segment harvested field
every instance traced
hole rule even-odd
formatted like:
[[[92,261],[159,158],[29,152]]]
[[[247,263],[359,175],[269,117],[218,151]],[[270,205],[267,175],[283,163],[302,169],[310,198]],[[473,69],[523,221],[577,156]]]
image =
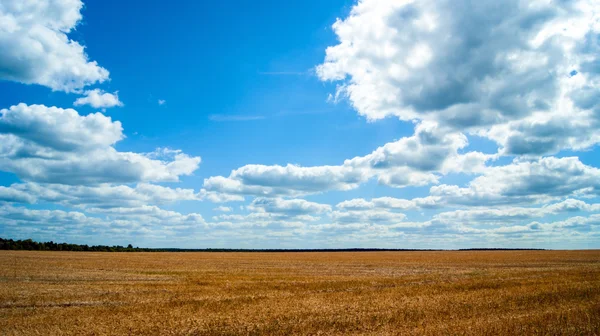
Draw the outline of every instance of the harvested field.
[[[0,335],[119,335],[128,334],[183,335],[340,334],[417,335],[494,334],[600,335],[600,251],[469,251],[441,252],[332,252],[310,253],[107,253],[0,251]]]

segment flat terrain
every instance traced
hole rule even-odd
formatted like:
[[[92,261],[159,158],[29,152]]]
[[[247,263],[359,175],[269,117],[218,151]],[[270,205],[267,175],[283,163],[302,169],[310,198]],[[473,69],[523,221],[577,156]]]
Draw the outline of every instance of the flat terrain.
[[[600,251],[390,252],[258,253],[107,253],[0,251],[0,335],[99,335],[150,334],[159,335],[310,334],[353,334],[502,335],[511,334],[600,335]]]

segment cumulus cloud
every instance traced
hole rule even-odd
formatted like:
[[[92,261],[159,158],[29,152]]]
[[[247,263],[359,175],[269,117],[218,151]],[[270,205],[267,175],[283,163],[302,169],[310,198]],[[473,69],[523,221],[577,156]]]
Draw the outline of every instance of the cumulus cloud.
[[[592,228],[600,228],[600,214],[596,214],[586,217],[580,216],[572,217],[565,220],[548,223],[544,223],[534,222],[530,224],[538,228],[549,230],[561,231],[564,229],[575,229],[584,230]]]
[[[220,194],[239,195],[249,195],[269,197],[276,196],[293,196],[330,190],[351,190],[367,179],[363,172],[350,167],[338,166],[327,166],[305,167],[289,164],[285,166],[247,165],[233,171],[228,177],[216,176],[205,179],[203,187],[208,192],[215,192]]]
[[[307,223],[315,222],[321,219],[320,215],[328,213],[331,209],[330,205],[321,204],[299,199],[294,199],[288,200],[277,198],[257,198],[247,206],[242,208],[250,213],[230,213],[213,216],[211,221],[208,225],[214,228],[227,229],[238,228],[264,228],[288,231],[288,233],[293,235],[294,233],[288,230],[294,230],[305,227]]]
[[[567,199],[565,201],[541,207],[519,207],[489,208],[478,209],[458,210],[444,212],[434,216],[434,220],[446,223],[459,223],[465,225],[495,224],[505,226],[510,223],[562,213],[577,212],[595,212],[600,211],[600,204],[589,204],[581,200]]]
[[[411,185],[425,185],[437,182],[438,176],[431,173],[436,172],[446,173],[453,172],[473,173],[482,171],[485,167],[485,162],[494,158],[494,156],[472,151],[463,155],[458,152],[468,145],[467,137],[459,132],[453,132],[433,122],[422,122],[415,126],[415,135],[386,144],[367,155],[348,160],[343,164],[354,167],[367,167],[376,175],[382,184],[399,187]]]
[[[225,212],[230,212],[234,210],[230,207],[222,206],[218,206],[220,207],[217,207],[213,209],[214,211]]]
[[[119,99],[118,95],[118,91],[111,93],[107,93],[100,89],[90,90],[84,92],[85,96],[77,99],[74,103],[75,106],[89,105],[95,108],[100,108],[104,109],[117,106],[123,106],[123,103]]]
[[[192,225],[197,225],[204,226],[205,222],[201,214],[196,213],[182,214],[175,211],[164,210],[156,206],[143,205],[138,207],[91,208],[87,210],[89,213],[103,214],[114,220],[123,220],[132,221],[136,223],[142,223],[152,225],[169,226]]]
[[[331,211],[331,206],[326,204],[321,204],[300,199],[292,199],[288,200],[279,198],[255,198],[247,208],[251,211],[278,214],[282,214],[289,217],[293,217],[303,215],[312,215],[325,213]]]
[[[3,225],[7,225],[6,230],[10,229],[10,226],[57,227],[63,229],[79,227],[91,227],[99,225],[103,225],[103,221],[97,218],[86,216],[83,212],[56,210],[43,210],[29,209],[22,207],[16,207],[8,205],[0,206],[0,218],[3,222]]]
[[[406,217],[404,214],[387,210],[379,209],[370,209],[368,210],[338,211],[332,212],[331,216],[333,223],[344,224],[361,224],[365,225],[380,224],[393,224],[404,221]]]
[[[54,107],[47,107],[43,105],[27,105],[22,103],[0,111],[0,134],[17,138],[28,145],[23,144],[23,148],[45,147],[57,151],[67,151],[90,150],[112,146],[117,142],[124,138],[122,124],[118,121],[113,122],[111,118],[100,113],[95,113],[85,116],[79,115],[75,109],[65,109]]]
[[[315,224],[306,229],[315,234],[324,235],[330,239],[351,239],[355,241],[397,239],[401,236],[403,242],[416,242],[418,247],[423,248],[428,242],[435,241],[435,244],[473,244],[479,246],[483,243],[488,243],[494,246],[513,246],[511,242],[502,239],[518,239],[529,246],[540,238],[544,239],[543,243],[548,244],[551,240],[554,244],[564,239],[565,235],[575,235],[579,241],[589,241],[594,239],[594,234],[591,229],[600,225],[600,216],[595,214],[588,217],[576,216],[563,221],[542,223],[529,220],[565,214],[600,211],[600,204],[591,204],[575,199],[570,199],[537,207],[522,207],[508,206],[471,208],[442,212],[425,221],[415,222],[407,221],[405,215],[396,211],[400,209],[415,209],[417,199],[407,200],[388,198],[380,198],[369,201],[358,199],[341,202],[336,206],[343,211],[332,211],[331,216],[331,223]]]
[[[30,183],[14,184],[4,190],[27,196],[26,203],[41,202],[47,202],[69,207],[84,208],[110,208],[139,207],[145,205],[160,205],[187,200],[199,200],[200,196],[191,189],[172,188],[146,183],[141,183],[135,186],[102,184],[95,186]],[[2,195],[2,188],[0,188],[0,195]],[[24,203],[23,201],[14,201]]]
[[[577,149],[590,146],[600,140],[595,131],[598,127],[597,97],[600,93],[598,64],[600,24],[598,7],[595,0],[559,1],[478,1],[475,6],[471,1],[429,0],[415,1],[393,0],[360,0],[347,18],[337,20],[332,27],[340,43],[327,49],[324,63],[315,68],[321,80],[338,82],[337,98],[347,97],[357,112],[372,121],[394,115],[403,120],[432,120],[454,129],[475,131],[498,142],[505,154],[544,154],[567,148]]]
[[[0,170],[11,172],[23,180],[44,183],[54,183],[76,185],[87,185],[105,183],[167,182],[177,182],[181,176],[192,174],[199,167],[200,157],[191,157],[185,154],[164,156],[159,159],[151,159],[145,154],[129,152],[119,152],[112,148],[108,148],[104,150],[97,150],[84,153],[62,153],[51,158],[41,157],[19,157],[11,155],[3,155],[0,159]]]
[[[161,149],[151,153],[119,152],[112,146],[123,138],[121,123],[99,113],[81,116],[75,110],[33,105],[20,104],[7,109],[0,110],[0,170],[14,173],[23,180],[37,182],[71,184],[122,183],[178,181],[180,176],[193,174],[200,162],[200,157],[192,157],[177,150]]]
[[[597,196],[600,192],[600,169],[585,165],[576,157],[557,158],[553,157],[548,157],[533,161],[515,162],[505,166],[489,167],[482,176],[477,177],[464,188],[450,185],[431,186],[430,194],[440,198],[443,202],[456,205],[476,205],[485,206],[500,204],[540,202],[558,198],[576,196]]]
[[[386,197],[374,198],[369,201],[362,198],[348,200],[341,202],[336,205],[337,208],[349,210],[385,209],[410,210],[414,210],[426,208],[434,208],[440,206],[440,197],[429,196],[424,198],[405,199],[401,199],[390,197]]]
[[[378,221],[370,222],[337,222],[311,225],[306,229],[312,234],[326,241],[335,241],[336,243],[351,242],[363,244],[366,242],[380,246],[385,245],[396,248],[411,248],[412,242],[406,239],[411,234],[415,235],[410,238],[423,241],[426,236],[428,242],[433,236],[424,231],[429,227],[430,222],[414,222],[402,221],[402,218],[389,218],[377,216]],[[427,245],[424,241],[415,246],[422,249]],[[399,239],[403,242],[399,247],[398,243]]]
[[[54,240],[59,239],[69,239],[96,236],[110,236],[118,239],[135,237],[137,240],[141,236],[151,239],[179,238],[197,234],[202,231],[206,232],[207,225],[201,215],[196,213],[182,214],[177,212],[164,210],[154,206],[143,206],[135,208],[91,208],[86,210],[87,214],[79,211],[47,210],[30,209],[8,205],[0,205],[0,220],[3,224],[6,233],[12,236],[34,237],[47,237]]]
[[[218,203],[235,202],[244,201],[244,197],[239,195],[222,193],[213,191],[208,191],[205,189],[201,189],[199,194],[203,200],[207,200],[214,203]]]
[[[67,34],[73,31],[82,17],[80,12],[83,6],[81,0],[43,0],[37,1],[5,0],[0,3],[0,79],[15,81],[27,84],[37,84],[46,86],[54,90],[71,92],[91,84],[106,81],[109,77],[109,72],[94,61],[89,60],[82,45],[70,39]]]
[[[19,203],[34,203],[36,199],[34,196],[26,192],[21,191],[13,188],[8,187],[0,186],[0,202]]]
[[[271,198],[260,197],[254,199],[250,204],[241,208],[250,213],[229,213],[234,209],[226,208],[228,213],[215,216],[212,217],[212,222],[208,223],[211,227],[218,228],[263,228],[283,230],[294,230],[305,227],[307,223],[319,221],[322,215],[328,215],[331,211],[331,205],[312,202],[301,199],[293,199]]]
[[[466,240],[481,243],[493,244],[493,246],[510,246],[516,243],[522,246],[543,246],[550,243],[564,242],[566,238],[574,246],[582,246],[582,244],[592,244],[598,239],[599,235],[597,230],[600,226],[600,215],[595,214],[587,217],[579,216],[569,218],[565,220],[543,223],[535,221],[525,224],[509,225],[514,221],[508,220],[506,224],[491,223],[496,225],[486,225],[480,226],[459,224],[451,226],[443,233],[439,233],[441,237],[447,239],[458,234]],[[432,221],[434,226],[438,219]]]
[[[212,217],[212,222],[208,223],[209,226],[213,228],[223,228],[227,229],[240,228],[278,228],[286,230],[306,227],[307,223],[318,221],[320,218],[315,216],[307,215],[288,216],[288,215],[279,213],[257,212],[253,212],[248,214],[224,214]]]
[[[496,156],[475,152],[461,154],[460,150],[468,145],[467,139],[463,134],[440,129],[436,123],[425,122],[417,125],[413,136],[405,137],[378,148],[368,155],[345,160],[343,164],[336,166],[323,166],[305,167],[289,164],[285,166],[247,165],[233,171],[228,177],[218,176],[207,178],[204,182],[205,191],[219,194],[243,196],[248,195],[269,197],[280,196],[297,196],[334,190],[352,190],[375,176],[380,184],[399,188],[409,186],[420,186],[437,183],[440,175],[452,172],[473,173],[485,170],[485,162]]]

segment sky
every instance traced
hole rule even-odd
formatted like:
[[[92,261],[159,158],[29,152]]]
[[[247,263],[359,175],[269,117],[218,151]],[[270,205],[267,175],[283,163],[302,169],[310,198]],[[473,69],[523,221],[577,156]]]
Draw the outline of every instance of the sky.
[[[600,248],[600,8],[595,0],[385,0],[168,2],[160,1],[0,0],[0,237],[74,243],[189,248],[430,248],[517,247],[563,249]]]

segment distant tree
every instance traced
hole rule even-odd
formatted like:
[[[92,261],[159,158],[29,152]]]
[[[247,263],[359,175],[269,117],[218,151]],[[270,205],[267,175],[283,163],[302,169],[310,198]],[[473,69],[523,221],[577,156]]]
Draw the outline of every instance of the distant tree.
[[[255,249],[251,250],[239,249],[210,248],[202,249],[187,249],[165,248],[145,248],[133,247],[131,243],[125,247],[117,245],[112,246],[100,245],[83,245],[63,243],[56,243],[52,241],[43,243],[36,242],[31,239],[21,240],[6,239],[0,238],[0,250],[37,250],[42,251],[46,250],[53,251],[84,251],[107,252],[195,252],[199,251],[210,252],[300,252],[310,251],[315,252],[321,251],[326,252],[339,251],[339,252],[348,251],[425,251],[422,249],[377,249],[361,248],[339,249],[298,249],[294,250],[276,249]],[[473,248],[471,249],[464,249],[461,251],[494,250],[539,250],[541,249],[521,248]]]

